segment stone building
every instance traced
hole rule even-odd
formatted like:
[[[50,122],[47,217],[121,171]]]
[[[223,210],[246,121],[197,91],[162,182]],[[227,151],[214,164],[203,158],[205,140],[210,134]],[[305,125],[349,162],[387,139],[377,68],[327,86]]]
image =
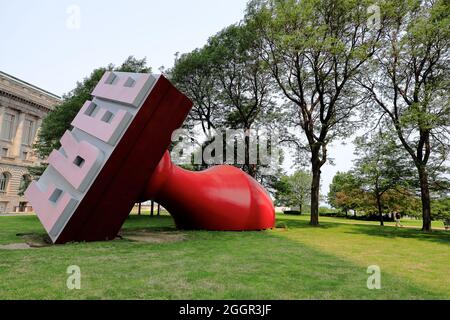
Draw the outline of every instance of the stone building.
[[[61,102],[60,97],[37,87],[22,80],[0,71],[0,213],[9,212],[17,212],[30,211],[31,207],[27,205],[26,199],[22,196],[18,195],[20,189],[30,177],[28,173],[27,167],[37,164],[41,161],[34,155],[32,147],[43,118],[54,106]]]

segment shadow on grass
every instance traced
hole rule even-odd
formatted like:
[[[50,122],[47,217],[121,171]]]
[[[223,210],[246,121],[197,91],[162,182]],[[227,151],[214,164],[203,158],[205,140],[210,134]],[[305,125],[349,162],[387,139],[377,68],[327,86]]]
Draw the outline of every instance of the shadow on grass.
[[[93,297],[108,299],[306,299],[399,299],[448,298],[448,289],[434,290],[405,278],[382,271],[382,290],[369,290],[366,286],[367,277],[366,266],[336,256],[272,232],[190,232],[188,241],[169,243],[163,246],[158,244],[137,244],[133,242],[117,241],[86,243],[81,246],[61,245],[56,251],[54,246],[41,251],[20,252],[16,250],[2,253],[2,271],[0,275],[0,298],[65,299],[69,298],[78,299]],[[131,216],[124,225],[125,230],[135,230],[172,231],[176,228],[170,216],[153,217],[145,216]],[[82,264],[83,274],[89,286],[75,293],[65,289],[67,261],[78,261]],[[320,228],[327,229],[340,226],[330,223],[317,227],[308,226],[308,222],[281,218],[277,221],[285,221],[287,226],[300,233],[308,228]],[[18,224],[10,230],[15,234],[22,228]],[[36,273],[41,280],[34,281]],[[41,228],[36,222],[36,231]],[[41,289],[44,282],[46,290]]]
[[[176,250],[182,253],[183,258],[179,262],[182,268],[177,272],[192,283],[192,292],[174,294],[170,289],[170,298],[183,298],[204,299],[212,294],[205,288],[205,283],[212,287],[226,288],[219,298],[224,299],[260,298],[266,299],[406,299],[443,298],[447,293],[435,291],[409,279],[383,271],[382,290],[369,290],[366,286],[367,276],[367,267],[322,251],[310,246],[285,237],[283,233],[251,232],[219,232],[193,231],[189,237],[189,241],[176,244],[177,248],[169,246],[165,247],[168,252]],[[176,231],[172,218],[168,216],[130,216],[123,229],[130,230]],[[325,222],[317,226],[310,226],[309,222],[290,218],[277,217],[277,225],[281,223],[286,225],[287,229],[302,231],[309,229],[328,229],[341,228],[345,225],[339,223]],[[164,261],[162,270],[172,263]],[[278,276],[274,278],[274,267]],[[364,227],[349,225],[356,228]],[[275,287],[277,293],[273,295]],[[211,274],[211,278],[205,276]]]
[[[126,221],[123,227],[125,229],[143,229],[143,223],[146,223],[145,229],[152,231],[174,231],[178,230],[175,225],[171,216],[146,216],[130,215]],[[308,221],[297,220],[288,218],[278,217],[277,215],[276,220],[276,228],[296,228],[294,229],[302,228],[313,228],[328,229],[336,227],[339,227],[339,224],[331,223],[328,222],[320,224],[319,226],[311,226]]]
[[[316,228],[327,229],[343,227],[347,226],[351,228],[351,231],[341,231],[350,234],[365,234],[371,236],[390,238],[392,239],[397,238],[405,238],[430,241],[446,244],[450,244],[450,232],[442,230],[435,230],[431,232],[423,232],[418,229],[406,228],[400,228],[389,226],[370,225],[332,222],[323,222],[318,225],[320,226],[311,226],[308,221],[302,220],[296,220],[288,218],[277,217],[277,224],[285,224],[287,228]]]
[[[178,230],[175,226],[174,222],[171,216],[158,216],[130,215],[127,219],[122,227],[122,230],[142,230],[144,229],[148,231],[176,231]],[[143,225],[145,222],[145,228]]]
[[[358,225],[358,228],[353,228],[352,231],[345,231],[346,233],[353,234],[365,234],[371,236],[389,238],[393,239],[398,238],[403,238],[421,240],[436,242],[444,244],[450,245],[450,233],[445,231],[437,230],[430,232],[425,232],[415,229],[400,228],[385,226],[386,227],[378,226],[372,226]]]
[[[321,223],[317,226],[313,226],[309,224],[309,221],[303,220],[297,220],[290,218],[285,218],[277,216],[276,219],[276,225],[284,225],[288,228],[313,228],[328,229],[336,227],[339,227],[339,224],[335,223],[325,222],[326,223]]]

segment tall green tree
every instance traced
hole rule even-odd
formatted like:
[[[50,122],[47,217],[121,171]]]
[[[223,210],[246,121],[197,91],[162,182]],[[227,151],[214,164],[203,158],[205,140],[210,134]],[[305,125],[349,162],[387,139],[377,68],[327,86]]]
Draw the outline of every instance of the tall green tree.
[[[355,166],[354,171],[360,182],[360,187],[370,194],[375,201],[380,221],[380,225],[384,226],[383,216],[384,200],[384,196],[388,191],[392,191],[402,186],[408,188],[408,182],[413,174],[411,166],[405,154],[396,144],[394,138],[390,132],[382,132],[380,128],[378,132],[355,139],[355,154],[357,158],[354,163]]]
[[[206,46],[181,55],[177,54],[173,68],[168,70],[167,73],[171,81],[176,85],[178,89],[185,93],[193,101],[193,107],[186,121],[187,127],[191,128],[199,123],[203,133],[207,139],[211,139],[214,135],[213,131],[222,127],[224,120],[224,111],[218,96],[219,90],[219,84],[217,79],[214,74],[214,66],[211,51]]]
[[[310,200],[310,188],[312,177],[310,172],[303,170],[297,170],[291,175],[287,175],[281,176],[278,184],[276,190],[275,197],[277,202],[283,205],[288,206],[298,206],[301,214],[303,212],[303,208]]]
[[[375,55],[373,61],[361,75],[359,83],[367,92],[371,100],[372,113],[379,113],[390,121],[400,142],[414,164],[419,177],[423,220],[422,230],[427,231],[431,230],[431,213],[430,174],[437,171],[448,157],[450,148],[450,129],[449,80],[450,4],[445,0],[428,1],[416,0],[404,0],[392,2],[384,2],[382,9],[389,21],[387,32],[383,37],[381,50]]]
[[[60,145],[59,141],[65,131],[71,129],[71,122],[79,111],[86,100],[92,99],[91,93],[103,75],[105,71],[109,71],[113,70],[127,72],[140,72],[144,73],[151,72],[151,68],[147,66],[146,58],[138,59],[130,55],[121,65],[117,67],[111,64],[106,67],[101,67],[94,70],[88,77],[77,83],[76,87],[70,92],[63,96],[63,102],[55,107],[43,120],[42,125],[38,133],[37,139],[34,148],[39,157],[46,158],[53,149],[58,149]],[[33,172],[34,176],[39,176],[39,172]],[[45,166],[42,166],[41,171],[45,170]]]
[[[421,210],[420,197],[414,189],[407,187],[406,188],[400,185],[395,188],[384,193],[382,197],[382,201],[385,210],[391,214],[391,218],[394,219],[394,214],[399,213],[402,215],[407,215],[413,217],[421,217]]]
[[[450,194],[445,196],[444,196],[439,199],[435,199],[432,203],[433,213],[433,219],[436,220],[442,220],[447,228],[450,227]]]
[[[250,129],[257,129],[253,126],[265,124],[263,118],[270,112],[273,106],[271,93],[272,81],[269,70],[261,59],[258,51],[256,34],[250,25],[243,24],[230,26],[209,39],[208,46],[212,53],[214,64],[213,70],[221,88],[220,100],[227,111],[225,122],[227,128],[243,130],[245,135],[244,139],[245,145],[245,156],[243,170],[253,177],[257,176],[257,163],[250,163]]]
[[[349,171],[350,172],[338,172],[335,174],[329,187],[329,191],[327,196],[327,200],[330,205],[334,208],[342,210],[347,216],[350,209],[356,211],[361,205],[361,203],[365,201],[364,194],[361,187],[361,181],[357,178],[353,172]]]
[[[241,129],[244,133],[245,153],[242,165],[238,165],[251,176],[256,177],[260,167],[260,163],[251,163],[250,152],[250,130],[264,127],[274,123],[266,119],[272,119],[275,115],[271,89],[273,82],[268,69],[260,57],[256,34],[249,25],[241,24],[229,26],[210,38],[205,46],[178,57],[173,68],[168,71],[170,78],[194,103],[190,118],[193,125],[199,124],[208,142],[213,139],[214,131],[221,131],[225,129]]]
[[[354,108],[360,104],[357,97],[358,93],[352,82],[362,67],[375,53],[382,33],[383,20],[380,20],[380,26],[375,28],[367,23],[369,16],[367,9],[374,1],[332,0],[254,0],[248,5],[247,23],[255,25],[261,40],[261,57],[269,67],[282,95],[286,98],[292,108],[290,114],[291,124],[301,128],[308,147],[313,178],[311,185],[311,225],[318,225],[319,221],[318,213],[321,169],[327,160],[329,143],[338,137],[347,136],[352,132],[351,117]]]

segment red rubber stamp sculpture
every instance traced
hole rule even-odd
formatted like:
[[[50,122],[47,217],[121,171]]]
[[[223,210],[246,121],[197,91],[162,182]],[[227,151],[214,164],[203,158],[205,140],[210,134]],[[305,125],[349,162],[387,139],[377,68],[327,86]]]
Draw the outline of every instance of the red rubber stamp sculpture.
[[[161,75],[114,72],[106,72],[92,93],[93,101],[86,101],[72,123],[73,129],[62,136],[60,150],[53,150],[48,159],[49,165],[38,181],[33,181],[25,193],[48,234],[54,243],[64,243],[70,241],[93,241],[114,239],[135,203],[144,200],[154,200],[163,205],[173,217],[178,228],[183,229],[227,230],[259,230],[273,227],[275,220],[273,203],[263,187],[243,171],[228,165],[222,165],[200,172],[191,172],[178,167],[171,162],[167,149],[170,144],[173,131],[181,126],[193,103]]]

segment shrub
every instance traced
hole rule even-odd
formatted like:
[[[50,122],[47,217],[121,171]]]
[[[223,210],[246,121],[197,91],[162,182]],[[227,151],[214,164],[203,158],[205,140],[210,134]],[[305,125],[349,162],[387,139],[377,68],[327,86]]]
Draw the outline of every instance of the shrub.
[[[297,210],[287,210],[283,212],[284,214],[291,215],[301,215],[301,212]]]

